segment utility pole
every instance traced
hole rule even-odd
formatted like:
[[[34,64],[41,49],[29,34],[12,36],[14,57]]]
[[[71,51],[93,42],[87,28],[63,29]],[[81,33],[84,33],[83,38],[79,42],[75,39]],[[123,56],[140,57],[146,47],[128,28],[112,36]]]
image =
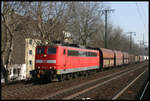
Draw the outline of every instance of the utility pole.
[[[149,43],[148,42],[144,42],[144,32],[143,34],[143,43],[142,43],[144,50],[145,48],[145,43]],[[141,51],[143,52],[142,55],[145,55],[145,50]]]
[[[143,34],[143,49],[144,47],[144,32]],[[144,55],[144,49],[142,52],[142,55]]]
[[[144,49],[144,55],[148,55],[149,49],[148,51],[148,46],[147,46],[144,44],[149,42],[144,42],[143,46],[144,45],[145,46]]]
[[[105,48],[107,48],[107,13],[109,12],[113,12],[115,10],[113,9],[108,9],[106,10],[106,9],[102,11],[105,13]]]
[[[142,40],[138,40],[140,43],[140,48],[141,50]]]
[[[147,54],[147,48],[145,44],[149,42],[144,42],[144,33],[143,35],[143,40],[138,40],[140,43],[140,54],[145,55]]]
[[[136,36],[135,32],[128,32],[129,35],[130,33],[130,50],[129,50],[131,54],[132,48],[132,35],[135,35]]]
[[[143,46],[144,44],[144,33],[143,35]]]
[[[138,40],[140,43],[140,53],[138,54],[143,54],[142,49],[142,47],[141,47],[143,43],[142,40]]]
[[[145,50],[146,52],[145,47],[145,43],[149,43],[147,42],[142,41],[144,40],[138,40],[140,43],[140,54],[145,55]],[[143,48],[142,46],[143,44]]]

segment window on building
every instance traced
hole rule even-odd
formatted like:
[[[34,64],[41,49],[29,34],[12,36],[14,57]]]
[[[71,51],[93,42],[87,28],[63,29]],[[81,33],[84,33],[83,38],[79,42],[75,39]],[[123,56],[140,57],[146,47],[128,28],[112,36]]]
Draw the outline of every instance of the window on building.
[[[32,65],[32,60],[29,60],[29,64]]]
[[[32,50],[29,50],[29,54],[32,55]]]
[[[16,69],[13,69],[13,74],[16,74]]]
[[[30,38],[29,43],[30,44],[32,44],[32,40]]]
[[[16,70],[19,70],[17,71],[18,73],[18,77],[20,74],[21,69],[20,68]]]

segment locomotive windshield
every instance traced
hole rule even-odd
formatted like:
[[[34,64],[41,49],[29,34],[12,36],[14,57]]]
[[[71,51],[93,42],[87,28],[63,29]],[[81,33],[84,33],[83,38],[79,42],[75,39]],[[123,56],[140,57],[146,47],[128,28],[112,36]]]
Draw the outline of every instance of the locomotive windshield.
[[[44,54],[44,48],[37,48],[37,54]]]
[[[56,54],[56,48],[48,48],[47,53],[48,54]]]

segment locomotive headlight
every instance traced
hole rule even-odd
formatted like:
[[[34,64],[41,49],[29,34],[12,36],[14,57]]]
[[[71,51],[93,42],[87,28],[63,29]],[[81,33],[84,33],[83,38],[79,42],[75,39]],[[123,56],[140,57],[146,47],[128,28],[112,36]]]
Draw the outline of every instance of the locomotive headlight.
[[[40,66],[38,66],[38,69],[40,69]]]
[[[56,67],[52,66],[54,67],[49,67],[49,69],[56,69]]]
[[[44,54],[44,58],[45,57],[48,55]]]

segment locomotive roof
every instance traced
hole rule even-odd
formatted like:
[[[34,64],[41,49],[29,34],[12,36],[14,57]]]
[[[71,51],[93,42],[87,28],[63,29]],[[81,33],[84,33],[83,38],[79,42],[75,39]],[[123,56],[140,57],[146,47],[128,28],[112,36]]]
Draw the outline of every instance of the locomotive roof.
[[[39,45],[36,46],[62,46],[75,48],[86,49],[95,50],[99,50],[99,48],[95,48],[87,46],[80,45],[76,44],[62,43],[58,43],[54,44],[56,43],[50,43],[52,44],[41,45],[43,44]]]
[[[47,45],[42,45],[42,44],[41,45],[37,45],[37,46],[65,46],[65,47],[80,48],[80,49],[99,50],[100,51],[102,49],[102,50],[109,50],[112,51],[116,53],[117,52],[118,53],[119,52],[120,53],[121,52],[122,54],[129,54],[128,52],[125,52],[120,50],[106,49],[106,48],[94,48],[94,47],[89,47],[89,46],[82,46],[82,45],[78,45],[78,44],[70,44],[70,43],[60,43],[60,42],[55,42],[55,43],[47,44]],[[132,55],[139,56],[139,55],[132,54]],[[131,55],[131,54],[130,55]]]

